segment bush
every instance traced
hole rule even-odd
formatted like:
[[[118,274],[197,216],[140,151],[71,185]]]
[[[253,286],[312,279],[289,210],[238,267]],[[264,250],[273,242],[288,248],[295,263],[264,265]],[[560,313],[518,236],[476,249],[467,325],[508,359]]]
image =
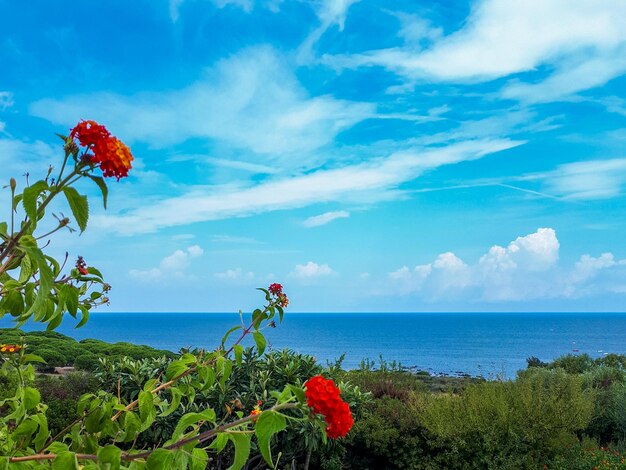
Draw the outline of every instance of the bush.
[[[584,388],[582,377],[570,375],[560,370],[531,369],[520,374],[516,382],[487,382],[469,386],[462,395],[422,396],[421,408],[425,427],[446,448],[452,449],[463,457],[454,460],[459,464],[469,464],[469,468],[537,468],[568,445],[578,443],[577,434],[588,425],[592,417],[594,394],[593,390]]]
[[[46,363],[37,365],[38,370],[45,372],[54,372],[54,367],[61,367],[66,366],[68,362],[65,356],[57,350],[45,348],[37,349],[37,354],[46,361]]]
[[[74,367],[81,370],[93,372],[99,367],[100,363],[98,358],[95,354],[87,352],[89,353],[84,353],[76,357],[74,363]]]

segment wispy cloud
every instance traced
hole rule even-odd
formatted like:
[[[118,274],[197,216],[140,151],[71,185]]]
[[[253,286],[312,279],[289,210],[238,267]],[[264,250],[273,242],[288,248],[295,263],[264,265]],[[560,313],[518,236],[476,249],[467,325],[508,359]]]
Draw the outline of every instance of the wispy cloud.
[[[370,51],[365,53],[324,58],[328,63],[341,67],[382,66],[411,80],[433,80],[461,83],[483,82],[526,72],[532,72],[543,66],[550,66],[555,71],[545,80],[538,83],[512,83],[503,90],[503,97],[532,101],[548,101],[603,84],[626,71],[626,62],[623,58],[626,45],[626,4],[620,0],[609,0],[600,4],[592,0],[531,0],[523,2],[511,2],[500,0],[482,0],[473,8],[463,27],[454,33],[437,39],[426,50],[408,43],[404,46]],[[414,29],[424,30],[423,20],[416,17]],[[411,30],[411,22],[404,21],[401,31]]]
[[[11,92],[5,91],[0,91],[0,111],[4,111],[8,108],[12,107],[14,104],[13,98],[13,94]]]
[[[298,53],[298,62],[303,63],[311,61],[314,55],[313,53],[315,45],[321,38],[327,30],[333,26],[337,26],[340,31],[343,30],[348,10],[351,6],[361,0],[322,0],[316,4],[316,13],[320,23],[305,39],[299,48]]]
[[[206,189],[197,189],[181,196],[165,199],[148,207],[131,210],[120,216],[94,216],[93,225],[123,234],[152,232],[164,227],[190,224],[196,222],[248,215],[281,209],[301,207],[320,202],[359,200],[363,197],[370,202],[390,199],[390,191],[397,189],[399,185],[417,177],[425,171],[444,165],[478,159],[485,155],[518,146],[520,142],[504,139],[463,142],[439,148],[397,152],[385,158],[379,158],[360,164],[328,170],[323,170],[291,178],[276,180],[239,190],[214,192]]]
[[[321,226],[329,223],[337,219],[344,218],[348,218],[351,214],[347,211],[341,210],[343,211],[334,211],[328,212],[315,216],[310,217],[303,221],[303,225],[308,228]]]
[[[87,116],[107,123],[116,134],[123,135],[126,140],[147,142],[154,147],[165,147],[194,138],[205,139],[247,151],[265,155],[265,161],[280,160],[282,155],[300,152],[309,152],[330,143],[339,132],[372,115],[375,111],[375,105],[339,100],[327,95],[311,97],[297,80],[290,65],[271,47],[253,47],[220,61],[206,73],[206,78],[177,91],[141,93],[132,96],[104,93],[70,96],[63,99],[46,99],[35,102],[29,107],[32,114],[69,127],[78,120]],[[303,165],[302,160],[284,157],[282,164]]]

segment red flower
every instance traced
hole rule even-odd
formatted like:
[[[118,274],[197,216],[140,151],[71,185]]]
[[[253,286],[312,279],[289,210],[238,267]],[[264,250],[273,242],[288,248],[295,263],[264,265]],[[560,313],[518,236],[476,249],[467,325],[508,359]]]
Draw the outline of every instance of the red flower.
[[[103,126],[93,121],[88,120],[79,122],[70,132],[70,137],[78,140],[82,146],[89,147],[93,154],[84,153],[82,160],[93,165],[99,165],[105,177],[115,177],[119,179],[128,175],[128,171],[132,168],[133,157],[128,147],[118,139],[110,134],[108,130]]]
[[[91,120],[83,120],[76,125],[70,132],[70,137],[73,139],[77,138],[82,146],[89,146],[94,145],[98,142],[111,136],[106,127]]]
[[[323,376],[319,375],[311,378],[304,384],[306,388],[305,393],[307,400],[307,405],[316,413],[324,416],[326,424],[326,430],[328,437],[335,439],[345,436],[352,427],[354,423],[352,415],[348,404],[341,399],[340,392],[332,380],[323,378]]]
[[[87,269],[87,265],[82,256],[78,256],[78,258],[75,265],[77,270],[83,275],[88,275],[89,273]]]
[[[268,289],[271,294],[276,295],[280,295],[282,292],[282,285],[278,283],[274,283],[270,285]]]

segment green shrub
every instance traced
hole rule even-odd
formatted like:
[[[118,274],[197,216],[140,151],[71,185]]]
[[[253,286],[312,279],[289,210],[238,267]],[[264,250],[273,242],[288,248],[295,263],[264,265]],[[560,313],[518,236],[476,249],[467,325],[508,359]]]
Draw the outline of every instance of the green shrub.
[[[62,367],[68,365],[68,360],[63,354],[58,351],[54,349],[42,348],[37,350],[36,354],[42,358],[47,362],[44,364],[38,364],[37,366],[38,370],[45,372],[53,372],[55,367]]]
[[[98,358],[95,354],[88,352],[79,355],[75,358],[74,363],[74,367],[80,370],[88,371],[93,372],[99,367],[100,363]]]
[[[534,368],[521,373],[516,381],[502,382],[487,382],[469,386],[462,395],[422,396],[420,406],[425,426],[441,445],[463,456],[459,461],[472,468],[536,468],[567,446],[578,442],[577,434],[587,426],[592,418],[594,394],[593,389],[584,389],[582,377],[570,375],[561,370],[550,370]]]

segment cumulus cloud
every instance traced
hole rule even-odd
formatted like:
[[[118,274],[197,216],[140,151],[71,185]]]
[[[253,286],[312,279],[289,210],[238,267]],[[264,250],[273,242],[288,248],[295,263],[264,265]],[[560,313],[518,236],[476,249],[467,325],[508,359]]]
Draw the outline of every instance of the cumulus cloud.
[[[181,279],[189,277],[186,272],[190,265],[192,259],[197,258],[203,255],[204,251],[199,245],[193,245],[183,250],[179,249],[175,251],[161,260],[158,267],[144,270],[133,269],[128,272],[130,277],[144,282],[177,278]]]
[[[516,82],[508,85],[503,91],[503,97],[531,101],[548,101],[603,84],[626,71],[626,3],[620,0],[609,0],[599,3],[593,0],[529,0],[522,2],[512,2],[504,0],[483,0],[476,4],[461,29],[433,41],[431,46],[424,50],[409,43],[405,46],[371,51],[361,54],[325,58],[329,63],[342,67],[382,66],[410,79],[423,79],[462,83],[483,82],[526,72],[532,72],[543,66],[549,66],[553,71],[546,80],[533,83]],[[423,20],[416,18],[415,31],[424,30]],[[410,22],[404,21],[400,33],[411,31]]]
[[[604,253],[597,258],[585,253],[572,267],[562,266],[559,260],[560,243],[553,228],[540,228],[534,233],[516,238],[505,247],[494,244],[475,264],[468,264],[450,252],[441,254],[432,262],[411,268],[403,266],[387,275],[396,293],[413,295],[430,302],[457,300],[471,302],[489,302],[526,301],[539,299],[574,298],[607,292],[618,292],[626,287],[626,260],[616,260],[612,253]]]
[[[294,271],[291,275],[296,278],[303,280],[310,280],[322,277],[330,276],[336,273],[326,264],[320,264],[310,261],[305,264],[297,264]]]
[[[347,211],[341,210],[343,211],[332,211],[328,212],[315,216],[310,217],[303,221],[303,225],[308,228],[320,226],[327,224],[337,219],[348,218],[351,214]]]

